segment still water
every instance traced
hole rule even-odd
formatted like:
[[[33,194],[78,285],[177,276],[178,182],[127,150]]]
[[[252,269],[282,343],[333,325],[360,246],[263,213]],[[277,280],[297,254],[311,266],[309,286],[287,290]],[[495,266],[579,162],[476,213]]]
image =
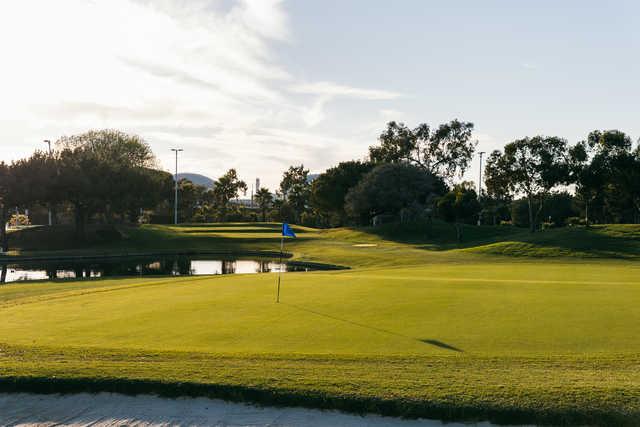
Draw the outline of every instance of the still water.
[[[161,275],[174,276],[261,273],[284,271],[305,271],[309,268],[293,266],[266,259],[215,259],[203,257],[173,256],[166,257],[101,259],[84,260],[76,261],[72,260],[0,264],[0,282],[7,282],[83,278],[113,277],[118,276],[144,276]]]

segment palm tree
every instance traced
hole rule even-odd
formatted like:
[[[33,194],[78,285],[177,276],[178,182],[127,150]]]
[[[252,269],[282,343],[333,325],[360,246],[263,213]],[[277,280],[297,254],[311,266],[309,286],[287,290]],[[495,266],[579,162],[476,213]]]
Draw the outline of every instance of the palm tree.
[[[267,188],[261,188],[257,190],[257,191],[254,197],[257,204],[262,214],[262,221],[265,222],[266,220],[266,213],[268,209],[272,206],[273,200],[273,196]]]

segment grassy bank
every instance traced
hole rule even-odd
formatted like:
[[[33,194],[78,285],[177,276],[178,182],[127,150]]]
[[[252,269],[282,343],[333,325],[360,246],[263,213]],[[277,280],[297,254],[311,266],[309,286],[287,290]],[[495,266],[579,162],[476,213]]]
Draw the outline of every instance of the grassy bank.
[[[454,225],[436,221],[430,226],[418,223],[404,224],[389,224],[374,228],[352,229],[346,228],[322,230],[298,226],[294,227],[299,238],[287,241],[287,249],[293,251],[298,259],[308,257],[312,260],[329,261],[354,267],[365,265],[370,261],[379,261],[382,249],[402,251],[403,257],[389,257],[389,265],[412,265],[430,260],[437,254],[448,256],[478,255],[503,256],[512,259],[516,257],[582,259],[640,259],[640,225],[612,225],[551,229],[532,234],[521,228],[498,226],[464,226],[463,240],[458,242]],[[279,251],[279,223],[225,223],[220,224],[200,224],[173,226],[159,225],[146,225],[138,227],[115,226],[105,228],[93,227],[86,241],[77,241],[71,227],[38,227],[11,233],[11,255],[88,254],[193,250],[244,251]]]
[[[286,242],[295,259],[348,265],[352,270],[324,272],[288,273],[283,276],[282,304],[274,304],[274,275],[127,279],[7,285],[0,288],[0,389],[48,391],[59,390],[114,390],[206,395],[271,403],[339,408],[352,411],[463,420],[488,419],[503,422],[550,422],[561,424],[637,425],[640,421],[640,342],[637,337],[640,268],[636,261],[639,227],[619,226],[550,231],[534,236],[512,229],[470,228],[462,245],[443,235],[447,226],[439,223],[440,231],[415,225],[368,230],[321,230],[298,228],[299,239]],[[128,230],[126,237],[90,250],[108,251],[173,248],[267,250],[278,244],[277,224],[225,224],[186,227],[149,226]],[[57,248],[58,253],[87,252],[88,248]]]

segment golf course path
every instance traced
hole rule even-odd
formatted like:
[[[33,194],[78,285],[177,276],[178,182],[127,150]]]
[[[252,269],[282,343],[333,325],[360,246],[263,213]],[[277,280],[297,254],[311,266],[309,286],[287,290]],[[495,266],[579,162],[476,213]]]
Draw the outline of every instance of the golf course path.
[[[364,417],[332,411],[324,411],[299,408],[284,408],[262,407],[202,398],[189,398],[169,399],[152,396],[129,396],[105,393],[95,395],[87,394],[65,395],[0,394],[0,426],[90,426],[94,427],[149,426],[253,426],[275,427],[280,426],[339,427],[380,427],[384,426],[399,427],[425,427],[444,426],[443,422],[430,420],[406,420],[370,415]],[[469,424],[447,423],[447,427],[476,426],[492,426],[490,423]]]

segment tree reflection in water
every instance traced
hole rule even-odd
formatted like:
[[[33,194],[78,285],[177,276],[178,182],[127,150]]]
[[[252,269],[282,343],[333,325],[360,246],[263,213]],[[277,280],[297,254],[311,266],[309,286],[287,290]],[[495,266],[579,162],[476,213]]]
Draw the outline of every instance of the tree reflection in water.
[[[0,283],[29,280],[54,280],[70,278],[145,276],[157,276],[219,274],[254,273],[262,273],[277,271],[281,267],[279,263],[266,259],[245,260],[239,261],[232,259],[219,259],[203,256],[173,256],[112,258],[85,260],[69,260],[0,264]],[[283,271],[291,271],[296,269],[283,266]]]

